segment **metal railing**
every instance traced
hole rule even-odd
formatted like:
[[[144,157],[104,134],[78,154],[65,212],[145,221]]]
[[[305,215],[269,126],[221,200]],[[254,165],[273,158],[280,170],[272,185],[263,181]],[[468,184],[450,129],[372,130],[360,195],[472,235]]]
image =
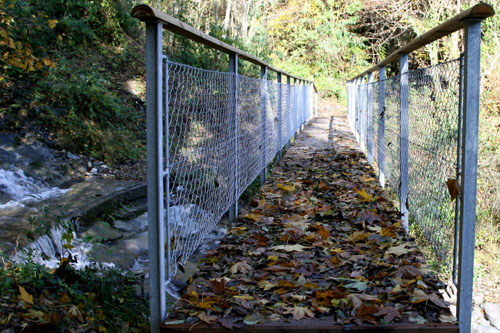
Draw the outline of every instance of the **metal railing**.
[[[151,331],[157,332],[166,315],[166,285],[177,272],[177,267],[188,259],[225,213],[229,212],[229,220],[233,222],[238,212],[238,199],[248,186],[260,175],[261,184],[265,181],[267,165],[276,158],[280,159],[284,148],[313,115],[314,104],[314,86],[312,82],[290,75],[244,52],[222,42],[146,5],[139,5],[133,9],[132,15],[146,23],[147,165],[148,199]],[[229,72],[209,71],[170,61],[163,52],[163,28],[215,49],[229,54]],[[247,60],[261,67],[260,79],[238,75],[238,59]],[[268,70],[277,72],[277,81],[268,80]]]
[[[378,168],[380,185],[391,187],[399,200],[403,223],[407,231],[410,223],[417,226],[442,262],[452,268],[452,279],[458,290],[457,315],[461,332],[470,332],[472,304],[474,240],[475,231],[479,101],[481,20],[494,15],[492,7],[484,3],[479,3],[417,38],[368,70],[350,80],[347,85],[348,93],[348,116],[351,128],[371,164]],[[464,29],[464,52],[459,59],[424,68],[408,70],[408,55],[419,48],[461,29]],[[399,60],[399,74],[386,79],[386,65]],[[372,77],[378,72],[379,79],[375,82]]]

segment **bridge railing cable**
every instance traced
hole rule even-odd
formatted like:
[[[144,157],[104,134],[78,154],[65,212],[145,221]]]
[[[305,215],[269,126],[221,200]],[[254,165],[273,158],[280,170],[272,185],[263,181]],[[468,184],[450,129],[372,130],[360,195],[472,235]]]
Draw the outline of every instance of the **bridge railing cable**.
[[[316,111],[313,104],[315,91],[313,82],[299,78],[278,69],[247,53],[222,42],[146,5],[140,5],[133,8],[132,15],[146,23],[146,66],[147,160],[149,243],[149,272],[150,286],[151,330],[157,332],[166,316],[166,287],[177,272],[178,265],[186,262],[224,215],[228,212],[230,222],[234,221],[238,212],[238,199],[260,174],[261,184],[265,181],[268,166],[276,157],[280,159],[284,148],[311,118]],[[229,54],[229,70],[225,72],[206,70],[171,61],[163,52],[163,33],[164,29]],[[246,60],[261,67],[261,79],[240,75],[238,71],[238,60]],[[277,72],[277,81],[268,79],[268,71]]]
[[[435,253],[439,261],[451,269],[451,279],[458,289],[457,315],[461,332],[470,332],[472,302],[473,264],[475,233],[478,137],[481,21],[495,14],[492,7],[484,3],[479,3],[445,22],[405,45],[371,68],[348,81],[348,117],[351,128],[360,145],[367,155],[368,161],[378,169],[380,185],[391,188],[399,203],[403,224],[408,232],[409,225],[415,225]],[[459,58],[432,66],[409,70],[408,54],[458,30],[464,30],[463,53]],[[399,60],[399,73],[386,78],[386,66]],[[371,80],[374,75],[378,75],[378,81]]]

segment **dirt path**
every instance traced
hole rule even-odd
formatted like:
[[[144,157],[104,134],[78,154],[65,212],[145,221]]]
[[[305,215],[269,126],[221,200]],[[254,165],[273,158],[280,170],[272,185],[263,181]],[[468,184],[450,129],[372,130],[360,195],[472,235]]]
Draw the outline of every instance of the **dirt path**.
[[[401,228],[400,216],[378,185],[375,174],[358,148],[343,117],[336,112],[318,117],[302,132],[263,186],[216,249],[207,254],[200,264],[200,268],[168,319],[170,328],[180,329],[212,327],[240,328],[246,326],[296,327],[310,325],[321,327],[337,325],[342,327],[356,325],[430,325],[450,327],[449,309],[439,292],[443,285],[426,266],[422,254]]]

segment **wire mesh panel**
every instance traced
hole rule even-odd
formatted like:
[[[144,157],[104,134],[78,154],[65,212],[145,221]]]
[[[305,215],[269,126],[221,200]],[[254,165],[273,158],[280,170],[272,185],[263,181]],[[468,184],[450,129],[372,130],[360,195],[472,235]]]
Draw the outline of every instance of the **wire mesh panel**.
[[[386,79],[386,99],[385,103],[386,107],[385,112],[385,140],[384,159],[385,163],[384,168],[384,173],[389,185],[394,191],[394,192],[399,194],[400,180],[400,76],[399,75]]]
[[[286,145],[290,138],[291,126],[290,115],[289,90],[289,86],[286,84],[281,84],[281,110],[282,136],[282,140],[279,146],[280,149]]]
[[[164,115],[168,122],[168,132],[164,134],[168,140],[167,161],[170,176],[167,218],[168,226],[167,242],[169,247],[169,262],[185,261],[198,246],[203,238],[214,226],[234,200],[234,190],[235,182],[233,169],[235,164],[234,141],[234,124],[231,120],[231,106],[233,102],[230,88],[234,83],[235,75],[203,70],[167,61],[165,77],[168,81],[168,115]],[[175,275],[177,265],[169,265],[167,273],[170,277]]]
[[[418,224],[437,254],[443,259],[447,258],[453,245],[455,213],[455,204],[451,200],[447,185],[447,180],[456,178],[457,145],[459,106],[459,91],[460,61],[457,60],[409,72],[409,189],[408,204],[413,221]]]
[[[238,168],[239,182],[238,195],[242,194],[246,187],[250,185],[257,176],[263,167],[262,157],[263,151],[261,115],[261,80],[247,77],[239,75],[238,94],[238,126],[239,159]]]

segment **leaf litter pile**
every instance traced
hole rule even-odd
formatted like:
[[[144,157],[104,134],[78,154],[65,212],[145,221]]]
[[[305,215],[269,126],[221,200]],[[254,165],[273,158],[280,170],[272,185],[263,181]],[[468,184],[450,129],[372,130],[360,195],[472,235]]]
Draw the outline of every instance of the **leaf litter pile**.
[[[191,278],[189,284],[167,320],[166,324],[205,324],[233,329],[249,325],[284,323],[307,319],[328,320],[333,325],[366,324],[381,325],[401,322],[419,324],[446,322],[454,322],[447,305],[439,291],[445,287],[427,267],[420,251],[404,232],[401,224],[400,215],[377,184],[374,173],[352,140],[343,139],[334,149],[302,146],[291,148],[284,159],[226,235],[217,249],[209,252],[200,263],[199,272]]]

